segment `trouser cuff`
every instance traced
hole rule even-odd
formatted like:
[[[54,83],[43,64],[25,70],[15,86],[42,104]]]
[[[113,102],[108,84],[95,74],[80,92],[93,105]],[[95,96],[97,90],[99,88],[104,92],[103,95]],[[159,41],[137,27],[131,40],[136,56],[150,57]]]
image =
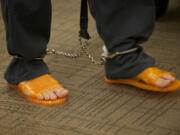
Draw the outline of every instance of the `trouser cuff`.
[[[135,53],[134,53],[128,54],[124,56],[118,56],[117,58],[113,59],[107,61],[105,65],[105,72],[108,79],[114,79],[127,78],[131,78],[137,75],[146,69],[150,67],[154,67],[155,65],[155,61],[152,57],[147,55],[142,52],[137,56],[135,56]],[[130,56],[126,56],[128,55],[129,55]],[[134,54],[134,56],[132,55]]]
[[[21,59],[13,59],[9,65],[5,73],[5,78],[9,84],[17,84],[21,82],[26,80],[30,80],[37,77],[42,75],[44,74],[48,74],[49,72],[49,70],[47,66],[44,62],[43,60],[38,60],[28,61]]]

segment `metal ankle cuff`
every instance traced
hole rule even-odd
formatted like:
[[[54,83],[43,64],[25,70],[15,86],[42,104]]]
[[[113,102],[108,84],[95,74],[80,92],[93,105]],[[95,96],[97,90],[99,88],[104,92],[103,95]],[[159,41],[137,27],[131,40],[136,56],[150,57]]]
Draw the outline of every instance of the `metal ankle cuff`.
[[[120,52],[116,52],[112,54],[108,55],[110,56],[104,57],[108,60],[109,59],[112,59],[120,55],[122,55],[134,52],[138,50],[140,48],[134,48],[132,49]]]
[[[45,55],[42,56],[37,58],[33,58],[32,60],[43,60],[45,56]],[[16,59],[25,59],[23,57],[16,55],[11,56]]]

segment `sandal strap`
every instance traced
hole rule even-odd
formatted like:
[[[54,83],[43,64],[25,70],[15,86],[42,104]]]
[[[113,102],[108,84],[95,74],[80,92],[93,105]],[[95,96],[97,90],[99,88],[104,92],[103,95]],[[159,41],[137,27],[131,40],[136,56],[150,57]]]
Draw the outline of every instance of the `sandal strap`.
[[[169,75],[173,75],[174,77],[174,74],[173,73],[162,70],[156,67],[151,67],[149,68],[148,68],[136,76],[136,78],[137,78],[144,81],[145,83],[150,84],[154,86],[156,86],[157,82],[158,79],[163,76],[169,74]]]
[[[27,94],[27,92],[29,96],[37,98],[37,96],[38,98],[40,94],[49,90],[60,87],[62,88],[64,87],[60,85],[58,81],[54,79],[51,75],[47,74],[43,75],[39,77],[32,79],[33,80],[24,81],[18,84],[18,88],[19,88],[21,92]]]

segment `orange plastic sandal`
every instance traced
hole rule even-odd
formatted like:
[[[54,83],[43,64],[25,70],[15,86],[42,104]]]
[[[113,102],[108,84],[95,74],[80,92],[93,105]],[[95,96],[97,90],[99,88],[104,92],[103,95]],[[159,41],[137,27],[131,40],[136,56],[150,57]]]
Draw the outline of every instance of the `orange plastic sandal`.
[[[180,80],[176,79],[170,86],[164,88],[160,88],[156,86],[156,83],[159,78],[167,74],[173,75],[174,77],[174,74],[170,72],[167,72],[156,67],[152,67],[148,68],[144,71],[136,76],[130,79],[121,79],[111,80],[106,77],[105,78],[105,82],[109,83],[124,84],[132,85],[133,86],[146,90],[160,92],[166,92],[175,91],[180,89]]]
[[[42,92],[45,92],[52,89],[59,87],[63,88],[64,87],[60,85],[59,82],[54,79],[51,75],[47,74],[46,74],[39,77],[32,79],[33,80],[24,81],[16,85],[9,84],[9,86],[21,92],[29,101],[39,104],[47,106],[51,106],[63,104],[66,100],[66,97],[61,98],[54,100],[42,100],[38,99],[38,98]]]

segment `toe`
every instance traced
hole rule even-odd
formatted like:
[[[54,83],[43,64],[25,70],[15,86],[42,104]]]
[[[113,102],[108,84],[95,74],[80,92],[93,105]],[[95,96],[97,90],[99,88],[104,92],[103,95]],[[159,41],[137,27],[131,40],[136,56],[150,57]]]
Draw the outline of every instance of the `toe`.
[[[54,92],[59,98],[66,97],[68,94],[69,93],[68,90],[67,90],[63,88],[58,88],[54,89]]]
[[[171,80],[167,80],[162,78],[159,78],[157,82],[157,87],[164,88],[164,87],[168,87],[172,82]]]
[[[45,100],[49,100],[50,98],[50,96],[48,92],[44,92],[43,94],[42,92],[42,96],[43,96]]]
[[[175,77],[171,76],[173,75],[166,74],[168,75],[165,75],[161,78],[167,79],[165,80],[175,81]]]
[[[63,88],[56,88],[52,90],[50,90],[41,94],[38,98],[38,99],[43,100],[56,100],[57,98],[61,98],[67,96],[68,94],[68,90],[67,90]]]
[[[53,100],[57,99],[57,97],[53,90],[49,91],[48,92],[48,93],[50,97],[51,100]]]

